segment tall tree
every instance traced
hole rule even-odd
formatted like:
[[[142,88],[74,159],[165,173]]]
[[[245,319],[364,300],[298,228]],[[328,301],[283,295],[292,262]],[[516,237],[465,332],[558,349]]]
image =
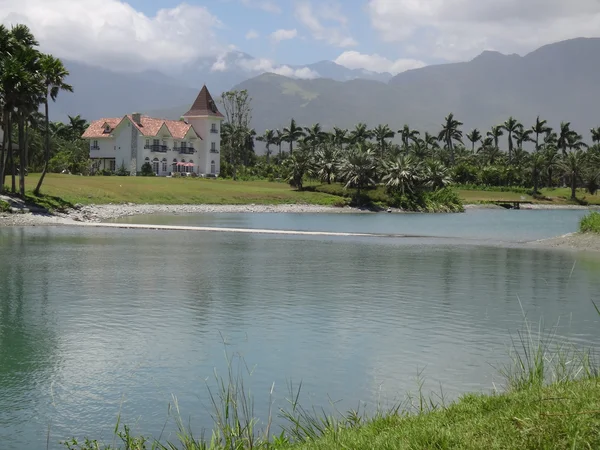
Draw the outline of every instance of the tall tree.
[[[372,138],[372,131],[368,129],[368,126],[364,123],[358,123],[355,127],[350,133],[349,139],[352,143],[357,144],[364,144],[367,140]]]
[[[487,132],[487,136],[492,138],[494,143],[494,147],[499,150],[499,138],[504,135],[503,129],[501,125],[496,125],[491,127],[491,130]]]
[[[576,200],[576,194],[577,184],[582,178],[586,165],[586,154],[581,150],[577,150],[572,152],[568,152],[559,165],[559,167],[565,176],[569,178],[571,190],[571,200]]]
[[[60,91],[73,92],[72,86],[66,83],[65,80],[69,74],[61,61],[50,55],[43,55],[41,59],[41,74],[43,78],[43,83],[45,90],[44,109],[45,107],[45,150],[44,167],[37,185],[34,191],[35,195],[39,195],[40,190],[48,169],[48,165],[50,158],[50,137],[49,114],[49,99],[55,101]]]
[[[438,140],[444,142],[445,146],[448,151],[450,155],[450,164],[454,166],[454,141],[462,143],[462,138],[463,134],[460,128],[463,124],[463,123],[455,119],[453,113],[450,113],[445,119],[444,123],[442,125],[442,129],[438,135]]]
[[[542,120],[537,115],[536,122],[532,127],[532,131],[535,135],[535,151],[538,152],[540,148],[539,145],[539,135],[546,133],[552,129],[547,125],[547,120]]]
[[[570,127],[570,122],[561,122],[559,130],[557,145],[561,151],[564,158],[567,154],[567,150],[569,141],[575,133]]]
[[[379,124],[373,131],[373,136],[377,143],[379,151],[380,157],[384,157],[387,144],[387,140],[394,138],[395,134],[390,128],[387,124],[383,125]]]
[[[416,130],[411,129],[406,123],[402,129],[397,132],[401,135],[401,139],[403,144],[403,147],[405,154],[408,150],[410,142],[415,142],[419,138],[420,132]]]
[[[466,135],[467,139],[471,142],[472,146],[471,151],[472,149],[472,153],[475,153],[475,146],[482,138],[480,131],[476,128],[470,132]]]
[[[237,90],[224,92],[221,96],[220,102],[223,106],[225,121],[229,126],[227,145],[226,149],[229,154],[229,162],[232,167],[234,181],[237,177],[237,165],[243,158],[248,145],[248,130],[251,129],[250,124],[252,117],[252,113],[251,98],[246,90],[237,91]]]
[[[596,127],[598,128],[593,128],[590,130],[593,144],[594,143],[599,143],[600,141],[600,127]]]
[[[293,144],[302,138],[305,134],[302,128],[296,124],[296,121],[292,118],[289,126],[284,128],[283,131],[282,139],[289,144],[290,155],[294,154],[293,153]]]
[[[522,149],[525,142],[532,142],[531,134],[533,133],[533,130],[529,129],[525,129],[524,127],[521,127],[516,130],[515,130],[514,134],[516,141],[517,147],[518,149]]]
[[[518,120],[511,116],[501,125],[502,129],[506,131],[508,135],[508,154],[509,164],[512,160],[513,146],[513,137],[515,133],[519,130],[523,128],[523,126]]]
[[[326,137],[327,133],[323,131],[321,126],[318,122],[310,127],[304,127],[305,134],[304,141],[309,145],[312,155],[320,148],[324,141]]]
[[[269,165],[271,153],[270,146],[277,143],[275,132],[273,130],[267,129],[262,135],[257,137],[256,139],[261,142],[265,142],[266,152],[266,161]]]

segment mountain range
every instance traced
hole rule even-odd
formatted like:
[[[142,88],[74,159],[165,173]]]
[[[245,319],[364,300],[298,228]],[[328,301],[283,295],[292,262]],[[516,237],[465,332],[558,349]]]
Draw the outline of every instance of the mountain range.
[[[398,130],[404,123],[424,131],[437,132],[445,115],[452,111],[468,130],[477,127],[484,130],[513,116],[530,126],[539,114],[555,127],[562,121],[571,121],[572,127],[588,138],[589,129],[600,125],[600,85],[597,80],[600,69],[600,38],[579,38],[547,45],[523,56],[487,51],[468,62],[434,65],[407,71],[394,76],[345,68],[329,61],[301,67],[273,68],[281,74],[303,69],[302,75],[310,74],[309,80],[267,72],[243,81],[243,74],[249,72],[240,66],[239,61],[252,60],[249,56],[238,52],[220,60],[219,71],[210,71],[218,61],[199,61],[177,73],[146,72],[135,74],[123,74],[70,62],[65,63],[71,72],[70,82],[76,89],[76,94],[61,94],[55,109],[57,115],[80,114],[89,120],[139,111],[152,115],[168,118],[177,118],[186,111],[202,84],[206,83],[216,98],[223,89],[247,89],[252,99],[253,115],[252,126],[259,132],[288,125],[292,117],[303,126],[319,122],[326,129],[336,126],[350,128],[360,121],[372,126],[385,123]]]

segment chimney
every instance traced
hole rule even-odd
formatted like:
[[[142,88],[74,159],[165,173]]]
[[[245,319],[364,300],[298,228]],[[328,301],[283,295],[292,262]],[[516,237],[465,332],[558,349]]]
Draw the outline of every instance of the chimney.
[[[141,113],[133,113],[132,115],[132,119],[136,124],[141,125]]]

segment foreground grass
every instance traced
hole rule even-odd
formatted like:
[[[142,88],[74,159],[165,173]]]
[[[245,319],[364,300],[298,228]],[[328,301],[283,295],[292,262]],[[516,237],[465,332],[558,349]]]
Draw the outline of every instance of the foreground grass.
[[[600,213],[594,211],[583,217],[580,222],[579,227],[579,231],[583,233],[600,233]]]
[[[552,385],[541,389],[532,388],[501,395],[468,395],[448,408],[413,416],[394,415],[376,419],[361,427],[344,429],[337,432],[326,434],[318,440],[287,447],[288,448],[309,450],[332,449],[474,449],[495,448],[499,449],[586,448],[600,448],[600,378]]]

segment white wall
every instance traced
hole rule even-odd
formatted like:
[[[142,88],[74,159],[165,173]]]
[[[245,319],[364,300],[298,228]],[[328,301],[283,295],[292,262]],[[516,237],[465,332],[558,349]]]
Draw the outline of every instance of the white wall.
[[[211,161],[215,161],[215,173],[220,173],[220,137],[221,119],[208,116],[210,117],[190,117],[186,118],[203,139],[202,144],[197,154],[200,173],[209,174],[211,173]],[[214,141],[217,153],[211,153],[211,145]],[[213,123],[216,125],[217,133],[212,133],[211,128]]]
[[[115,157],[116,153],[115,149],[116,141],[114,138],[101,138],[97,139],[88,139],[90,151],[90,158],[111,158]],[[94,140],[98,142],[99,150],[92,149],[92,145],[94,144]]]

